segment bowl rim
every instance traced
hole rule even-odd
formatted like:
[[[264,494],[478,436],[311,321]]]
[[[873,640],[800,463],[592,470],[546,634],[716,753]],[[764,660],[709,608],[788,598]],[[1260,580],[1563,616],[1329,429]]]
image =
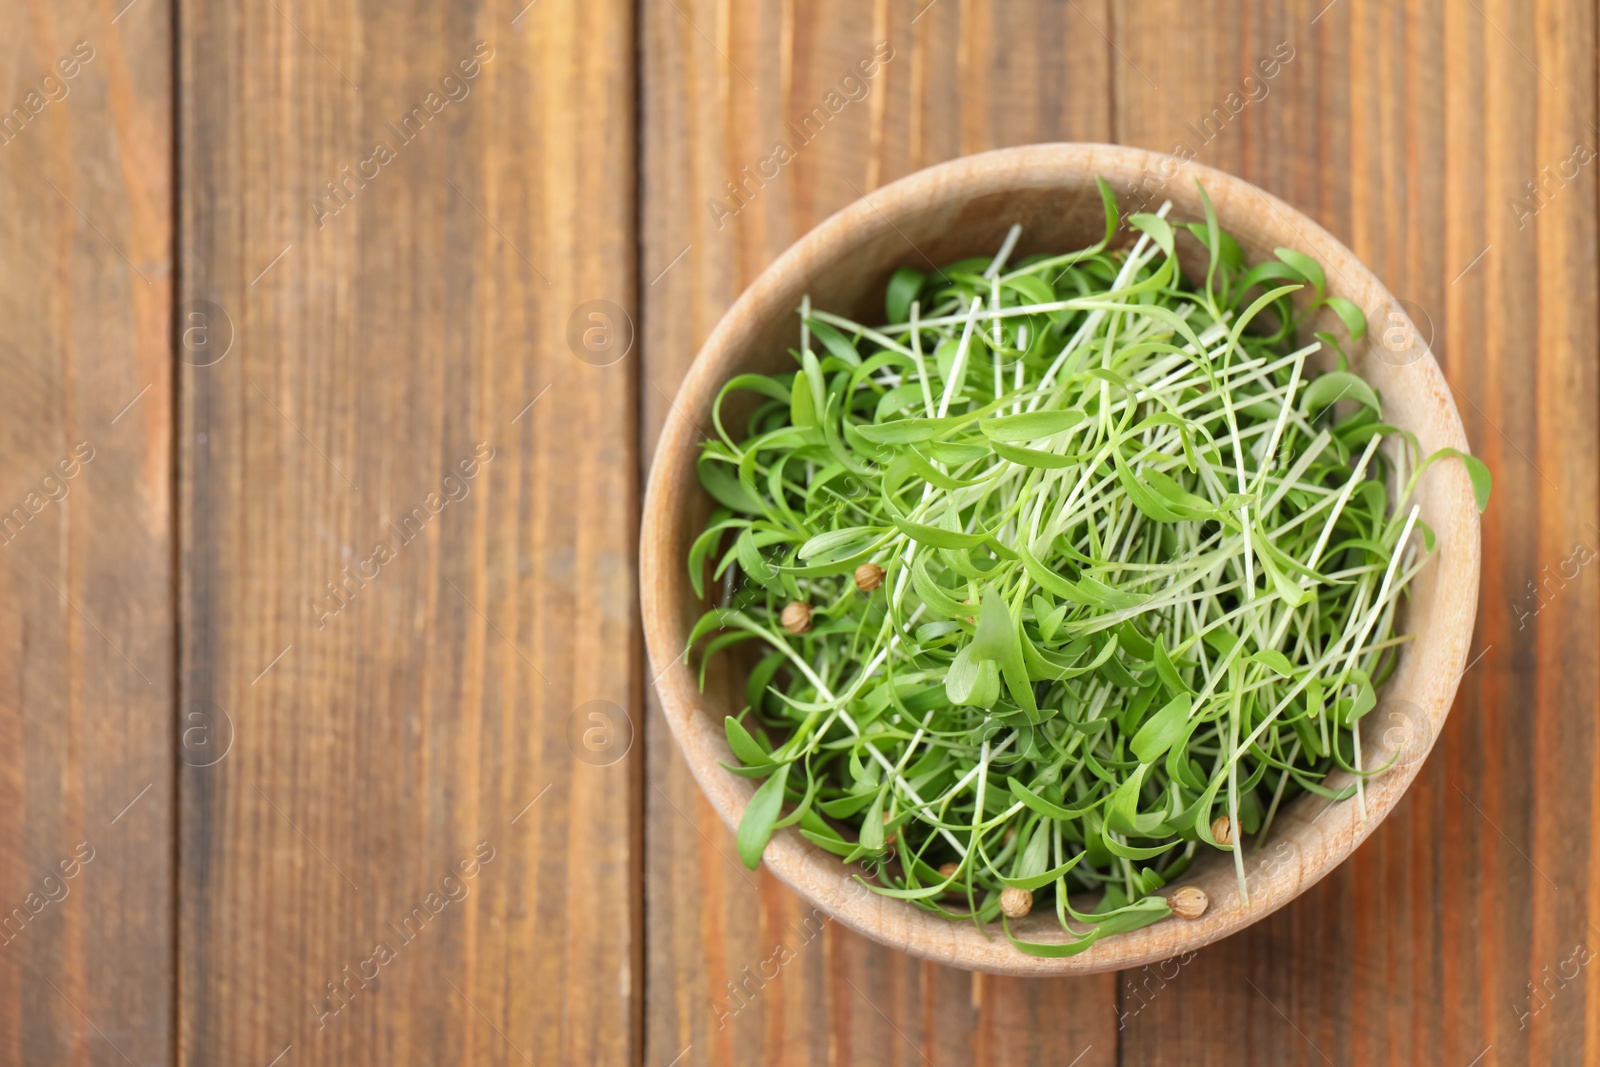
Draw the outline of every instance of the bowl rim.
[[[1304,810],[1280,812],[1279,830],[1294,852],[1277,864],[1254,857],[1250,904],[1212,894],[1212,906],[1197,920],[1170,919],[1100,940],[1079,955],[1057,958],[1032,957],[1011,946],[998,928],[983,931],[874,893],[853,879],[838,857],[808,843],[791,827],[773,834],[762,863],[809,904],[872,939],[915,956],[965,969],[1008,975],[1057,976],[1138,967],[1200,948],[1258,921],[1302,894],[1351,854],[1395,807],[1441,733],[1463,671],[1475,624],[1481,535],[1470,482],[1461,463],[1440,463],[1426,475],[1440,547],[1427,566],[1435,568],[1428,620],[1384,691],[1422,711],[1427,738],[1421,756],[1368,781],[1364,817],[1355,801],[1329,805],[1309,819]],[[807,265],[935,206],[1019,188],[1068,187],[1099,174],[1120,190],[1151,174],[1200,180],[1216,205],[1224,229],[1239,231],[1230,220],[1246,204],[1290,225],[1298,247],[1328,267],[1328,289],[1370,309],[1395,299],[1371,271],[1319,224],[1247,181],[1193,161],[1129,146],[1087,143],[1048,143],[993,150],[920,170],[855,200],[810,230],[760,273],[718,322],[694,360],[670,408],[677,412],[701,410],[739,361],[739,340],[774,313],[791,314],[777,303],[790,278]],[[651,669],[662,711],[692,773],[723,821],[735,830],[755,785],[717,765],[733,759],[720,724],[701,712],[702,700],[683,645],[688,634],[675,599],[689,586],[683,560],[670,551],[672,518],[686,493],[699,489],[692,472],[698,431],[689,418],[668,415],[653,457],[641,519],[639,574],[642,620]],[[1446,446],[1469,451],[1453,395],[1430,349],[1409,364],[1382,370],[1417,399],[1427,419],[1425,450]]]

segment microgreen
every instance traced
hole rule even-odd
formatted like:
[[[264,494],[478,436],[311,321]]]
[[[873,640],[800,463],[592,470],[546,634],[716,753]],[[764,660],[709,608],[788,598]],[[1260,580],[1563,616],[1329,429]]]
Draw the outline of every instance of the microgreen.
[[[903,267],[887,283],[884,324],[870,326],[803,304],[793,373],[735,376],[719,393],[698,473],[718,505],[687,560],[697,594],[720,580],[723,594],[690,636],[706,657],[737,645],[749,648],[746,709],[725,724],[736,773],[762,781],[737,833],[740,855],[753,867],[776,827],[794,824],[809,841],[869,870],[874,891],[981,924],[1027,912],[1035,893],[1049,892],[1065,943],[1013,942],[1030,954],[1062,956],[1168,915],[1160,890],[1207,849],[1230,850],[1247,903],[1241,837],[1262,836],[1281,805],[1304,793],[1351,798],[1397,754],[1364,751],[1358,729],[1407,640],[1394,632],[1397,608],[1433,543],[1409,498],[1418,475],[1438,457],[1465,461],[1481,508],[1488,501],[1487,469],[1453,449],[1422,458],[1414,437],[1382,421],[1382,400],[1327,332],[1301,345],[1302,326],[1325,306],[1355,343],[1366,325],[1353,303],[1328,294],[1321,266],[1290,248],[1252,267],[1204,198],[1206,219],[1176,228],[1162,211],[1128,219],[1138,238],[1128,249],[1108,247],[1121,219],[1104,184],[1108,239],[1073,253],[1012,259],[1016,228],[996,255],[958,261],[929,276]],[[1175,242],[1194,238],[1210,255],[1202,284],[1184,280]],[[1338,767],[1354,773],[1355,785],[1335,792],[1323,782]],[[723,405],[737,393],[748,416],[730,429]],[[1081,892],[1100,901],[1086,912],[1072,904]]]

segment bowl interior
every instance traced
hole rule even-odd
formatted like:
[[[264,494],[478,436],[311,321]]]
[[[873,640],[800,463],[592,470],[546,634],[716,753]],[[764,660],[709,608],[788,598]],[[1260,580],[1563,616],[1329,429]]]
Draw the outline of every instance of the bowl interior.
[[[706,606],[694,598],[684,559],[713,506],[694,476],[694,461],[717,389],[736,372],[788,370],[798,330],[797,306],[808,293],[814,306],[870,322],[881,321],[884,289],[893,270],[906,265],[925,272],[963,256],[994,253],[1014,222],[1023,227],[1015,255],[1073,250],[1100,240],[1105,223],[1096,174],[1111,182],[1125,211],[1152,210],[1170,198],[1172,222],[1203,221],[1197,177],[1250,262],[1263,261],[1282,245],[1306,252],[1324,264],[1330,290],[1367,311],[1373,331],[1350,351],[1354,367],[1382,394],[1386,421],[1416,433],[1425,454],[1442,447],[1468,448],[1447,384],[1402,308],[1352,254],[1314,223],[1251,185],[1220,172],[1140,150],[1100,145],[1040,145],[970,157],[910,176],[843,210],[803,238],[757,280],[713,332],[684,382],[656,455],[646,505],[641,552],[641,585],[646,633],[664,711],[697,779],[730,827],[736,825],[754,785],[717,765],[732,758],[722,734],[721,719],[743,707],[743,681],[730,657],[713,659],[703,693],[697,686],[698,656],[681,657],[689,630]],[[1478,570],[1478,521],[1462,465],[1444,461],[1425,473],[1414,499],[1438,540],[1436,553],[1413,583],[1404,627],[1416,636],[1362,727],[1364,748],[1387,755],[1404,746],[1391,769],[1367,782],[1363,804],[1304,797],[1280,810],[1269,841],[1245,848],[1249,903],[1240,898],[1230,854],[1207,853],[1181,881],[1204,888],[1212,905],[1199,921],[1169,919],[1141,930],[1106,938],[1078,956],[1044,960],[1023,954],[1005,941],[865,890],[840,861],[789,830],[776,835],[763,858],[770,869],[809,900],[868,936],[927,958],[997,973],[1056,974],[1137,966],[1201,946],[1256,920],[1292,899],[1343,859],[1395,805],[1436,737],[1449,709],[1471,637]],[[1061,940],[1053,916],[1036,915],[1012,926],[1024,940]],[[1204,249],[1185,236],[1179,255],[1189,276],[1204,272]],[[1351,779],[1338,772],[1327,783],[1337,789]]]

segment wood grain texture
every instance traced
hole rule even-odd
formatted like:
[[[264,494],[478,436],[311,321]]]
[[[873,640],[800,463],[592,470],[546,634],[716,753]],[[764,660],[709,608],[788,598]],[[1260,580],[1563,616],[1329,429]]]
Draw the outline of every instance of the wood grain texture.
[[[154,0],[116,20],[119,7],[70,0],[55,5],[9,3],[0,14],[7,44],[0,52],[0,432],[0,832],[0,1064],[171,1063],[174,1045],[173,726],[174,607],[171,594],[171,374],[169,348],[172,234],[170,5]]]
[[[1043,140],[1108,140],[1111,18],[1103,3],[875,4],[647,5],[641,27],[641,253],[644,459],[673,411],[670,400],[700,344],[739,292],[790,243],[832,212],[894,178],[962,153]],[[1110,977],[1042,982],[978,977],[906,958],[822,920],[768,873],[744,871],[729,833],[694,784],[654,703],[647,724],[645,861],[647,905],[645,1063],[718,1063],[1015,1063],[1041,1053],[1086,1065],[1115,1062],[1116,989]],[[841,80],[882,41],[894,53],[854,87]],[[805,119],[832,91],[845,103],[823,123]],[[1004,31],[1014,24],[1031,27],[1025,36]]]
[[[0,916],[29,915],[0,938],[0,1064],[709,1063],[1303,1063],[1570,1064],[1600,1058],[1600,989],[1586,963],[1600,947],[1600,848],[1596,847],[1599,574],[1574,548],[1600,550],[1596,161],[1562,165],[1599,145],[1595,8],[1561,0],[1275,2],[973,0],[644,4],[556,0],[462,5],[12,2],[0,62],[0,521],[0,597]],[[1405,802],[1348,864],[1279,915],[1181,964],[1080,981],[985,979],[916,961],[822,922],[767,873],[748,873],[668,737],[638,664],[633,576],[638,477],[693,353],[740,290],[792,241],[835,209],[916,168],[990,147],[1054,139],[1116,140],[1195,156],[1258,183],[1322,222],[1427,319],[1475,449],[1494,467],[1475,654],[1448,729]],[[841,80],[882,39],[896,56],[769,181],[746,179]],[[568,346],[573,312],[600,299],[637,321],[639,345],[625,358]],[[453,71],[470,92],[434,111],[424,99]],[[42,81],[81,41],[94,50],[70,80]],[[380,940],[395,950],[374,981],[355,978]],[[481,40],[495,52],[468,83],[457,66]],[[1270,80],[1258,68],[1282,41],[1295,53]],[[48,885],[82,841],[95,858]],[[794,952],[772,980],[758,977],[779,944]],[[362,571],[381,540],[393,559]]]
[[[1347,242],[1430,327],[1473,445],[1496,473],[1495,498],[1486,517],[1476,664],[1468,670],[1446,731],[1405,801],[1354,858],[1286,911],[1198,956],[1177,979],[1136,1002],[1125,996],[1124,1059],[1141,1063],[1578,1063],[1595,1059],[1600,996],[1584,965],[1600,934],[1594,839],[1597,624],[1594,572],[1573,560],[1574,546],[1596,547],[1596,231],[1594,9],[1574,4],[1387,5],[1344,0],[1330,6],[1239,2],[1220,11],[1173,3],[1119,5],[1118,47],[1155,82],[1118,77],[1118,137],[1169,152],[1186,142],[1201,161],[1233,171],[1298,205]],[[1282,43],[1295,53],[1269,81],[1255,65]],[[1548,181],[1581,143],[1591,161]]]
[[[619,337],[634,302],[632,8],[624,3],[334,5],[278,0],[271,3],[182,5],[182,304],[208,304],[230,320],[235,343],[221,361],[181,369],[181,696],[225,708],[237,733],[231,752],[214,766],[182,768],[181,1063],[405,1064],[620,1063],[639,1055],[639,753],[628,755],[640,684],[635,636],[636,366]],[[595,323],[586,302],[611,301]]]

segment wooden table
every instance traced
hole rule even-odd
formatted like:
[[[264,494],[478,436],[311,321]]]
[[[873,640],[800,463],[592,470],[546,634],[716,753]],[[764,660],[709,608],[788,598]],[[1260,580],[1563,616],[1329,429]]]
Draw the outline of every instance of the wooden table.
[[[10,6],[0,72],[0,510],[0,910],[0,1060],[7,1064],[593,1064],[1551,1064],[1600,1059],[1597,803],[1597,363],[1596,9],[1567,0],[1309,4],[976,0],[718,3],[711,0],[323,4],[305,0],[57,0]],[[812,918],[770,874],[745,872],[653,708],[636,618],[635,553],[641,479],[681,374],[725,307],[788,243],[841,205],[921,166],[990,147],[1048,140],[1117,141],[1182,152],[1251,179],[1316,217],[1363,256],[1430,331],[1476,451],[1494,468],[1475,659],[1446,732],[1403,806],[1340,871],[1279,914],[1181,964],[1070,982],[987,979],[908,959]]]

